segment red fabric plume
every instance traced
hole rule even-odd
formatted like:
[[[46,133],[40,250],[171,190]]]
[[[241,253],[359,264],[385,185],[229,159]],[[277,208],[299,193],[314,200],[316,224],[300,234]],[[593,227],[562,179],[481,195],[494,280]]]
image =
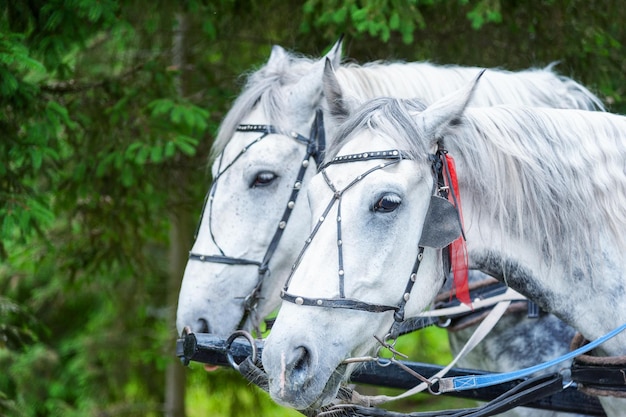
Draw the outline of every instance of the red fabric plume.
[[[464,236],[461,236],[450,244],[450,254],[453,276],[455,292],[458,300],[463,303],[469,305],[471,304],[468,281],[468,255]],[[446,165],[452,184],[448,184],[452,191],[448,197],[453,204],[457,207],[461,223],[461,227],[463,227],[463,218],[455,165],[454,160],[447,152],[445,158]],[[454,198],[451,196],[454,192]]]

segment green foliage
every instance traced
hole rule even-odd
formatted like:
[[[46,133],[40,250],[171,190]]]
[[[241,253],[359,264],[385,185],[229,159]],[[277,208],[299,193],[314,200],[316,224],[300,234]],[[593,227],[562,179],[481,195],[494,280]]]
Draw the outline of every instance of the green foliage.
[[[241,3],[232,0],[171,2],[98,0],[0,1],[0,345],[0,414],[9,416],[100,415],[153,416],[163,415],[165,368],[174,361],[172,307],[166,283],[170,220],[182,212],[196,220],[208,183],[206,160],[214,133],[242,84],[241,75],[265,62],[273,43],[317,56],[345,32],[345,54],[359,62],[378,59],[429,60],[439,62],[518,69],[561,61],[556,70],[584,82],[616,111],[624,111],[626,54],[624,50],[626,10],[619,1],[607,1],[600,8],[582,0],[503,1],[499,0],[308,0],[301,4],[276,0]],[[195,365],[189,374],[187,415],[296,415],[277,406],[233,372],[224,369],[207,375]],[[415,360],[444,364],[448,357],[445,332],[432,330],[399,339],[398,348]],[[183,67],[174,62],[172,50],[181,15],[188,16]],[[427,396],[392,406],[403,411],[442,407]]]
[[[411,0],[407,1],[395,0],[346,1],[330,0],[307,0],[303,6],[306,19],[300,28],[304,32],[309,33],[313,27],[320,28],[332,27],[342,32],[349,30],[355,34],[366,34],[387,43],[391,38],[392,32],[398,32],[405,44],[413,44],[416,29],[424,30],[429,26],[422,10],[437,10],[436,5],[442,0]],[[477,30],[489,23],[502,23],[502,18],[500,0],[480,0],[471,5],[469,0],[457,0],[460,5],[471,7],[466,15],[473,28]]]
[[[472,9],[467,13],[467,17],[471,22],[472,28],[477,30],[487,23],[501,23],[502,21],[501,7],[500,0],[481,0],[476,2]],[[469,0],[460,0],[461,4],[469,4]]]
[[[244,379],[234,371],[229,369],[219,369],[210,373],[205,372],[201,367],[192,364],[192,369],[189,370],[189,391],[187,395],[187,417],[203,417],[207,416],[218,417],[225,417],[241,415],[241,410],[248,410],[251,415],[261,416],[292,417],[302,416],[297,411],[277,406],[266,393],[257,388],[252,386]]]
[[[403,42],[407,44],[413,43],[415,27],[424,28],[426,23],[420,11],[420,7],[432,5],[437,0],[412,0],[408,1],[394,0],[389,1],[383,0],[376,0],[364,2],[358,1],[337,1],[307,0],[303,7],[306,16],[314,20],[314,27],[336,27],[341,31],[345,31],[347,27],[353,27],[356,33],[366,33],[373,37],[378,37],[384,42],[389,41],[393,30],[401,34]],[[300,29],[306,32],[311,32],[311,23],[306,19]]]

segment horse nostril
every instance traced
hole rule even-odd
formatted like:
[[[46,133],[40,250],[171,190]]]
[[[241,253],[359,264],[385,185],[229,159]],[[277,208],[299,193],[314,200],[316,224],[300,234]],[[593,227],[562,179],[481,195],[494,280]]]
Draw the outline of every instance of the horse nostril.
[[[291,376],[291,382],[296,386],[303,386],[310,377],[309,371],[310,371],[312,363],[312,356],[307,348],[301,346],[294,349],[291,359],[286,365],[286,370]]]
[[[209,322],[205,319],[201,318],[197,320],[197,326],[198,324],[197,331],[199,333],[210,333],[210,329],[208,323]]]
[[[305,347],[301,346],[296,349],[296,353],[295,358],[293,365],[293,371],[299,372],[306,371],[310,364],[310,355],[308,351]]]

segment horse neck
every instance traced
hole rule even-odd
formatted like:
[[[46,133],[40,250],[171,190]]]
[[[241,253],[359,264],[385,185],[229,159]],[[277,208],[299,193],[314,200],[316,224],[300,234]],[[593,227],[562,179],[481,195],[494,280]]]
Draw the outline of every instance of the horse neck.
[[[524,242],[509,240],[509,245],[497,247],[493,244],[494,236],[488,232],[482,234],[488,238],[478,242],[474,232],[468,232],[468,249],[470,260],[470,267],[478,269],[492,276],[536,302],[543,310],[554,314],[579,331],[589,340],[593,340],[605,334],[626,321],[626,309],[623,305],[623,283],[621,277],[621,270],[609,267],[602,269],[603,273],[595,273],[585,276],[580,271],[568,272],[558,265],[546,263],[540,252],[531,248]],[[626,355],[626,335],[621,335],[603,346],[603,351],[609,355]]]
[[[579,331],[589,340],[596,339],[626,321],[626,307],[623,302],[624,281],[622,275],[624,267],[620,262],[619,245],[610,245],[610,238],[589,252],[582,248],[571,254],[555,253],[555,258],[546,258],[545,247],[529,241],[502,227],[498,219],[491,216],[487,198],[482,205],[474,206],[475,200],[467,196],[468,190],[461,189],[461,199],[471,268],[475,268],[494,277],[538,303],[544,310],[554,314]],[[626,354],[626,334],[605,345],[606,355]],[[569,262],[570,257],[583,258],[587,255],[594,266],[573,266]]]

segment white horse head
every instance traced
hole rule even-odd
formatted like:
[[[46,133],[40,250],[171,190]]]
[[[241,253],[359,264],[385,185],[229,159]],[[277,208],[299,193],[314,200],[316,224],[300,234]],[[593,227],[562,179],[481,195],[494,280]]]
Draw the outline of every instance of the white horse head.
[[[248,328],[279,305],[278,291],[309,228],[309,210],[303,198],[299,198],[291,210],[290,200],[296,181],[303,191],[315,170],[310,166],[301,182],[296,180],[308,147],[288,133],[297,132],[300,138],[315,138],[309,133],[315,125],[315,112],[321,108],[328,117],[328,110],[324,107],[322,80],[326,58],[336,71],[326,67],[326,75],[336,81],[324,92],[331,97],[344,93],[363,99],[386,95],[397,97],[422,97],[427,104],[463,85],[479,72],[479,68],[434,65],[427,63],[373,63],[362,66],[354,65],[339,66],[341,44],[340,40],[323,59],[314,60],[295,56],[278,47],[274,47],[268,63],[250,76],[247,84],[222,123],[213,151],[213,184],[206,202],[195,242],[184,275],[178,303],[177,326],[179,332],[186,326],[197,332],[209,331],[225,336],[240,326]],[[538,106],[601,108],[600,101],[582,86],[567,78],[558,76],[549,68],[516,72],[492,70],[473,98],[476,105],[490,105],[514,101]],[[256,320],[250,320],[245,311],[246,304],[256,304]],[[277,233],[286,210],[293,211],[283,231]],[[251,124],[258,127],[242,131],[237,131],[239,124]],[[260,276],[257,263],[266,264],[268,272]],[[328,123],[326,136],[330,139],[334,124]],[[277,132],[266,134],[268,124],[274,126]],[[283,235],[277,240],[273,239],[278,233]],[[312,158],[307,163],[314,166]]]
[[[237,100],[222,124],[213,151],[215,161],[212,168],[213,182],[206,201],[198,231],[185,272],[179,299],[177,325],[179,332],[187,325],[194,331],[206,331],[227,336],[241,324],[249,328],[255,325],[257,318],[245,316],[246,303],[258,304],[258,317],[265,317],[278,303],[278,284],[283,280],[270,278],[286,276],[293,259],[291,248],[299,245],[308,228],[308,212],[305,203],[295,204],[298,192],[305,189],[309,178],[315,171],[315,154],[318,150],[317,138],[324,133],[315,116],[322,96],[322,78],[325,58],[339,64],[341,45],[339,40],[326,57],[316,61],[303,58],[295,59],[280,47],[275,46],[267,64],[251,76],[244,92]]]
[[[423,109],[419,102],[390,99],[374,99],[356,110],[338,129],[324,169],[310,181],[308,196],[315,226],[282,292],[283,303],[263,353],[263,366],[268,373],[272,398],[280,404],[299,409],[321,407],[334,398],[341,381],[348,379],[354,365],[346,365],[346,358],[370,354],[378,344],[373,336],[384,339],[394,321],[416,315],[429,306],[443,283],[443,267],[440,248],[458,236],[458,218],[444,207],[433,209],[433,195],[439,194],[438,153],[443,146],[456,160],[470,264],[497,277],[559,316],[592,339],[626,321],[626,308],[615,293],[624,288],[623,229],[626,219],[626,117],[583,111],[503,107],[478,109],[466,107],[475,85],[466,88]],[[608,354],[624,353],[624,336],[603,347]],[[591,302],[595,311],[584,308]],[[438,230],[440,224],[453,225]]]

